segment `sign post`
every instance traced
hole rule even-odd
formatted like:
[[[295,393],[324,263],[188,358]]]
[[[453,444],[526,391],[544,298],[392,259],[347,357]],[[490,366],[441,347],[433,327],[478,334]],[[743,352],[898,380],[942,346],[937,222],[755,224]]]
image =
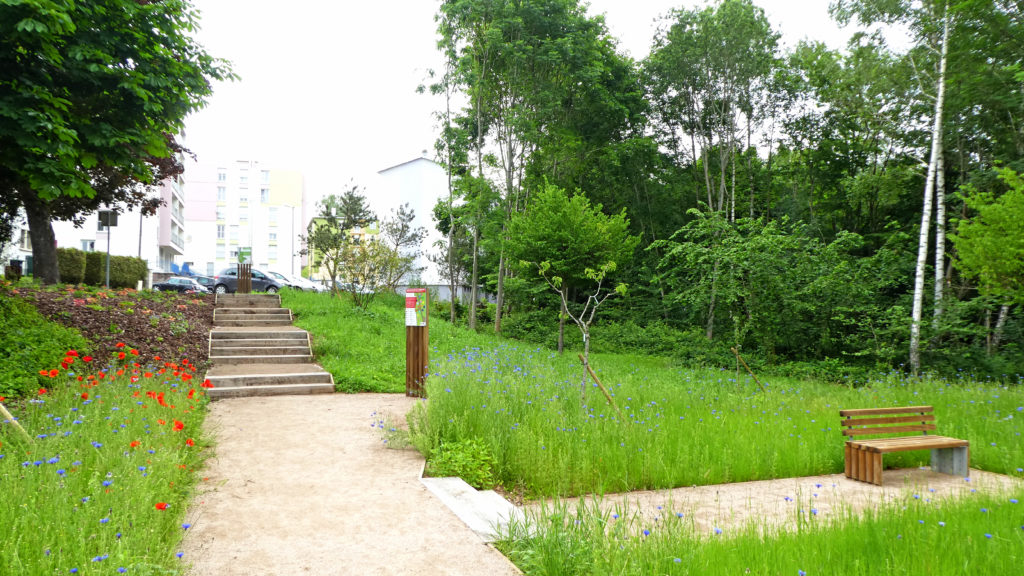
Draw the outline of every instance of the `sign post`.
[[[405,321],[406,329],[406,396],[421,397],[425,396],[424,384],[429,361],[428,354],[429,347],[428,328],[428,294],[426,289],[420,288],[406,289]]]
[[[106,288],[110,288],[110,262],[111,228],[117,226],[118,220],[118,214],[112,210],[98,210],[99,222],[106,228],[107,236],[107,245],[105,283]]]

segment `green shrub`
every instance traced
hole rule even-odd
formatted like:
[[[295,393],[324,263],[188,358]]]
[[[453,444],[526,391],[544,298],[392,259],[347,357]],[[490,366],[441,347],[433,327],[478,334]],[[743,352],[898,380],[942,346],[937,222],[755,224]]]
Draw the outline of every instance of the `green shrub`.
[[[428,472],[431,476],[440,477],[456,476],[460,477],[470,485],[478,489],[489,489],[494,487],[495,481],[493,470],[495,460],[488,446],[481,440],[477,438],[468,438],[457,442],[443,443],[434,451],[428,465]]]
[[[103,285],[105,278],[105,253],[101,252],[88,252],[86,255],[86,266],[83,283],[94,286]]]
[[[66,351],[74,348],[84,355],[90,348],[88,341],[76,330],[49,321],[40,315],[34,307],[18,298],[0,294],[0,349],[4,350],[4,354],[0,354],[0,396],[11,397],[20,397],[41,387],[48,387],[50,379],[39,374],[40,370],[57,368]]]
[[[112,256],[110,264],[110,286],[118,288],[135,288],[140,280],[145,280],[148,270],[148,266],[145,260],[136,257],[116,256]]]
[[[72,248],[57,248],[57,255],[58,265],[61,282],[69,284],[79,284],[83,282],[86,268],[86,253],[78,249]]]

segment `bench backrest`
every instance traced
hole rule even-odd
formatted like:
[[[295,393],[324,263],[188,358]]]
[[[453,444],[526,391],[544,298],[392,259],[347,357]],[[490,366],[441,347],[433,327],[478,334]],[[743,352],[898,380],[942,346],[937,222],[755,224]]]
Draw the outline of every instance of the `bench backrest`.
[[[842,431],[843,436],[854,436],[896,434],[903,434],[915,432],[921,432],[925,434],[936,429],[932,406],[908,406],[871,409],[853,409],[840,411]]]

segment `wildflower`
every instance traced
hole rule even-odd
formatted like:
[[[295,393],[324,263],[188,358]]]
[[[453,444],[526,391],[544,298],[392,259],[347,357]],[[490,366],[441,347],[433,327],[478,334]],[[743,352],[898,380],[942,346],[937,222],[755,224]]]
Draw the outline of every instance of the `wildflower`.
[[[140,441],[134,440],[131,442],[130,443],[130,447],[133,448],[140,446]]]
[[[57,376],[59,373],[60,372],[56,369],[51,369],[48,373],[49,377],[53,378]]]
[[[191,524],[187,523],[185,523],[181,525],[181,526],[183,530],[188,530],[191,526]]]
[[[66,352],[66,356],[73,357],[78,357],[79,353],[75,350],[73,349]]]
[[[643,532],[643,534],[645,537],[650,535],[650,531],[648,529],[644,529]]]
[[[201,385],[201,387],[206,388],[212,388],[215,386],[208,380],[210,379],[206,379]]]
[[[102,482],[102,486],[104,487],[108,487],[114,483],[110,480],[105,480]]]
[[[992,538],[992,534],[988,533],[985,533],[984,535],[986,539],[990,539]]]
[[[40,395],[44,395],[48,392],[46,388],[39,388],[38,390],[38,394]]]
[[[1018,499],[1016,499],[1012,498],[1008,501],[1013,504],[1017,504],[1018,503]]]
[[[715,526],[714,531],[714,532],[717,536],[718,535],[722,534],[723,530]]]
[[[115,344],[115,347],[121,349],[119,348],[123,348],[126,346],[125,343],[121,342],[119,342]]]
[[[90,362],[94,359],[92,357],[87,355],[80,358],[85,362]]]
[[[103,518],[98,522],[101,524],[106,524],[109,522],[109,518]]]
[[[89,394],[87,392],[83,392],[81,395],[81,399],[86,400],[89,398]]]
[[[155,504],[155,508],[162,511],[166,510],[168,508],[168,504],[163,502],[160,502]]]
[[[124,352],[119,352],[117,357],[118,357],[119,360],[121,360],[125,359],[126,355]]]
[[[803,570],[798,570],[798,576],[806,576],[807,573]]]
[[[178,559],[182,558],[183,554],[183,552],[178,552],[175,554]]]
[[[941,527],[945,527],[945,525],[946,525],[944,521],[939,521],[938,524]]]
[[[188,438],[185,442],[186,446],[190,447],[194,446],[194,442],[192,438]]]
[[[174,419],[173,426],[173,430],[176,431],[180,431],[184,429],[184,425],[181,421],[175,420]]]

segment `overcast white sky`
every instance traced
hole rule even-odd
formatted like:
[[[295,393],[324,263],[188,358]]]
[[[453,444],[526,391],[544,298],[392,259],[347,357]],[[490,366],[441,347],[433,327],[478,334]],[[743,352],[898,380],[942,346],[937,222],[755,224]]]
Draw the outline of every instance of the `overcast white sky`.
[[[351,179],[364,186],[373,183],[375,172],[419,156],[424,149],[432,151],[436,122],[432,115],[444,102],[415,92],[416,86],[427,81],[427,70],[439,68],[434,19],[438,0],[392,0],[385,2],[356,2],[313,0],[193,0],[202,15],[200,41],[212,55],[230,60],[241,81],[216,85],[208,106],[187,120],[186,145],[202,159],[217,161],[244,159],[269,161],[277,168],[300,170],[306,174],[307,192],[313,197],[338,192]],[[609,30],[632,57],[640,59],[647,55],[659,18],[674,7],[706,4],[691,0],[591,0],[590,13],[604,13]],[[843,47],[851,32],[839,29],[828,17],[827,0],[756,0],[789,47],[804,38],[820,40],[835,48]]]

